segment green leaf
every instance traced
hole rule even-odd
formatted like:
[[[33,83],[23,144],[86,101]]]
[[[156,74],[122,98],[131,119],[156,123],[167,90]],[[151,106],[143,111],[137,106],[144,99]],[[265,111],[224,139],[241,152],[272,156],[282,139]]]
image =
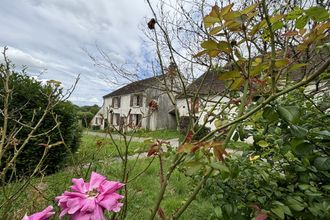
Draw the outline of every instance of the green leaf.
[[[281,68],[288,64],[289,63],[288,59],[282,59],[280,60],[276,60],[275,63],[275,67],[277,68]]]
[[[220,119],[216,119],[214,122],[215,127],[218,128],[222,126],[222,121]]]
[[[220,74],[219,79],[222,80],[234,80],[236,78],[240,77],[240,72],[237,70],[233,70],[228,72],[222,73]]]
[[[222,211],[221,207],[218,206],[214,208],[215,215],[220,218],[221,216],[222,218]]]
[[[278,114],[273,107],[269,107],[269,106],[265,108],[263,112],[263,117],[270,122],[274,122],[278,120],[279,116]]]
[[[298,63],[300,64],[294,64],[290,67],[289,71],[294,71],[301,68],[302,67],[306,66],[308,64],[302,63]]]
[[[314,161],[314,166],[319,170],[326,171],[330,170],[330,157],[317,157]]]
[[[291,130],[290,131],[293,136],[299,138],[304,138],[306,135],[308,131],[308,130],[303,127],[295,125],[290,125]]]
[[[301,29],[305,27],[308,21],[308,16],[302,15],[304,16],[300,16],[296,21],[295,26],[297,29]]]
[[[272,212],[281,219],[284,219],[285,215],[284,217],[284,211],[281,206],[277,206],[277,207],[271,209]]]
[[[203,42],[202,41],[201,45],[204,49],[208,50],[212,50],[217,49],[217,45],[219,45],[213,40],[207,40]]]
[[[288,197],[287,200],[287,204],[292,210],[297,211],[302,211],[304,208],[303,204],[298,201],[295,199],[291,197]]]
[[[290,142],[294,152],[297,156],[305,156],[313,152],[314,146],[308,142],[304,141],[294,141],[294,140]]]
[[[294,10],[289,12],[286,16],[285,19],[288,20],[294,20],[300,16],[300,14],[301,16],[303,12],[302,9],[301,9],[297,7],[295,8],[294,9]]]
[[[279,29],[283,28],[284,25],[282,21],[277,21],[279,22],[275,22],[272,26],[273,31],[279,30]]]
[[[213,168],[218,170],[222,172],[230,173],[230,171],[227,166],[224,165],[224,164],[213,162],[215,163],[211,163],[210,166]]]
[[[305,13],[315,21],[322,21],[326,20],[329,16],[329,14],[327,10],[323,7],[319,6],[315,6],[310,8],[306,10],[305,9]]]
[[[269,143],[264,140],[261,140],[256,143],[261,147],[268,147],[269,145]]]
[[[289,122],[294,123],[298,121],[300,116],[299,109],[297,106],[279,106],[277,109],[279,114],[285,121]]]

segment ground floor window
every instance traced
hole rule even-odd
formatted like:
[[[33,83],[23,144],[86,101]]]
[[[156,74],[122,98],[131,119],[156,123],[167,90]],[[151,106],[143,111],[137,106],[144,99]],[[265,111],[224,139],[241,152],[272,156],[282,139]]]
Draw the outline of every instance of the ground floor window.
[[[131,114],[130,117],[130,123],[132,126],[136,126],[140,127],[142,122],[142,115],[140,114]]]

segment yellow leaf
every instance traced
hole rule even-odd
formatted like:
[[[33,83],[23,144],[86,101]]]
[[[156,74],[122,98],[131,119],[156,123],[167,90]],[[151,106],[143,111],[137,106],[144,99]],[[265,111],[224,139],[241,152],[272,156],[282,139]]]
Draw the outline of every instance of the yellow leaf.
[[[255,10],[256,8],[259,4],[260,3],[255,3],[257,4],[254,4],[246,8],[241,11],[242,14],[247,14]]]
[[[232,80],[236,78],[240,77],[240,72],[237,70],[231,70],[233,71],[224,72],[226,73],[221,73],[221,75],[219,77],[220,80]]]
[[[212,9],[209,15],[212,17],[219,18],[219,16],[220,8],[216,5],[215,4],[212,8]]]
[[[207,40],[203,42],[202,41],[201,45],[204,49],[209,50],[213,50],[218,48],[217,42],[216,42],[212,40]]]
[[[233,83],[231,84],[230,89],[233,90],[238,90],[242,85],[244,81],[245,80],[241,77],[236,79],[235,79]]]
[[[205,16],[203,20],[204,22],[204,26],[207,28],[218,22],[220,22],[220,19],[218,18],[213,17],[209,15]]]
[[[209,31],[210,36],[211,35],[214,35],[219,33],[222,29],[222,27],[218,26],[213,28]]]
[[[196,58],[201,56],[207,53],[207,50],[204,50],[197,53],[198,54],[193,55],[193,58]]]
[[[220,16],[222,17],[228,13],[232,8],[234,4],[232,4],[234,3],[230,4],[226,6],[220,10]]]

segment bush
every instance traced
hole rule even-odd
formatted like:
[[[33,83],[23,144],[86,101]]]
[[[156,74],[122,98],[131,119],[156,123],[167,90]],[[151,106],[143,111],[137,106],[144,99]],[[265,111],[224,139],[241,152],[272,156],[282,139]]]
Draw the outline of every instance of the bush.
[[[326,94],[318,100],[306,99],[303,93],[296,92],[288,95],[283,100],[266,107],[260,114],[255,116],[253,129],[244,130],[250,135],[254,134],[254,144],[244,151],[242,157],[234,156],[226,158],[226,165],[229,169],[223,170],[220,175],[209,179],[202,194],[214,204],[221,219],[249,219],[253,217],[265,215],[277,219],[330,219],[329,181],[330,161],[330,134],[329,130],[330,118],[320,106],[328,100],[330,94]],[[246,122],[246,125],[252,124],[252,120]]]
[[[24,73],[13,73],[10,77],[10,86],[13,90],[10,100],[9,107],[10,117],[7,135],[21,127],[16,136],[17,147],[19,147],[31,131],[31,127],[35,126],[41,116],[44,112],[51,98],[51,103],[57,103],[47,114],[40,127],[36,130],[35,134],[45,134],[36,137],[32,137],[15,161],[13,170],[17,177],[31,174],[42,157],[46,144],[53,144],[63,139],[64,143],[58,145],[51,148],[48,153],[41,168],[42,172],[45,174],[53,173],[61,168],[70,153],[75,152],[79,145],[79,140],[81,135],[81,131],[78,125],[77,114],[74,105],[67,101],[60,101],[61,89],[53,84],[42,85],[41,83],[29,77]],[[2,159],[1,169],[6,166],[6,162],[12,157],[15,151],[14,147],[7,149]],[[0,93],[4,95],[4,85],[0,84]],[[4,103],[3,97],[0,97],[0,106],[3,107]],[[56,124],[56,119],[59,124],[58,128],[53,129]],[[0,117],[0,124],[3,124],[3,117]],[[54,93],[54,89],[59,91]],[[28,125],[22,127],[22,124]]]

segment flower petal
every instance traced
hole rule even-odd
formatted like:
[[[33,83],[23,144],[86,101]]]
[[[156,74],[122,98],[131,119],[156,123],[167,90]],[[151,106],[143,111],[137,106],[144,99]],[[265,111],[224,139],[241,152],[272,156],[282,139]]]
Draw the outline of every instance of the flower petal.
[[[109,194],[105,195],[103,199],[98,201],[98,204],[105,208],[106,210],[110,211],[116,209],[118,206],[119,200],[125,197],[121,195],[116,193],[111,193],[113,194]]]
[[[103,176],[95,172],[92,172],[89,184],[89,191],[94,190],[92,189],[97,189],[104,180],[106,180],[106,177]]]
[[[87,189],[86,184],[82,178],[76,179],[77,178],[73,178],[72,181],[72,183],[75,185],[71,186],[72,191],[73,190],[81,193],[86,193],[87,191]]]

